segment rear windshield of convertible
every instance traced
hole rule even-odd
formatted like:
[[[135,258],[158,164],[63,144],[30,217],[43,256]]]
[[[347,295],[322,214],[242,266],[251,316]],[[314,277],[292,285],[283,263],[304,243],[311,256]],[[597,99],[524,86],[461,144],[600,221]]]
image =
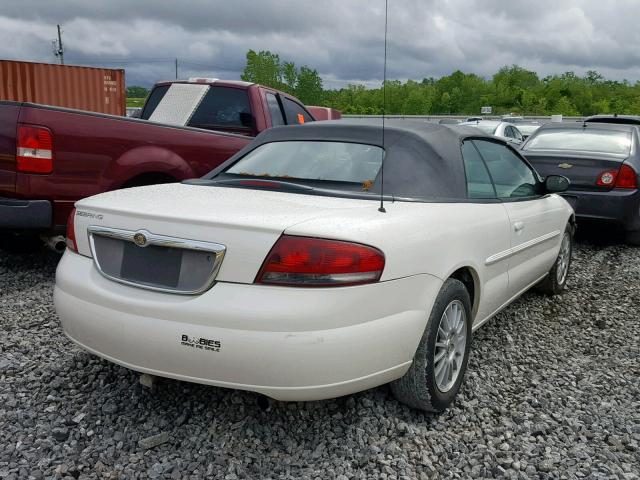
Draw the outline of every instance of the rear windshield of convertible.
[[[524,150],[532,151],[539,150],[565,150],[629,155],[631,144],[631,132],[611,130],[601,130],[589,128],[584,129],[552,129],[540,132],[525,145]]]
[[[362,185],[373,184],[382,164],[383,151],[380,147],[365,144],[325,141],[284,141],[264,144],[251,151],[223,173],[243,176],[266,177],[280,179],[357,183]]]

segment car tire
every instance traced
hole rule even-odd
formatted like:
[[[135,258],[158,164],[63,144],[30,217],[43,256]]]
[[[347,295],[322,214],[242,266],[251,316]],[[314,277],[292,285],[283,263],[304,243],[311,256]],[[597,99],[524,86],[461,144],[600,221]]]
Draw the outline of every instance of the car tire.
[[[549,295],[556,295],[562,293],[565,289],[568,276],[571,264],[571,258],[573,250],[573,228],[568,224],[562,238],[559,254],[553,266],[550,270],[547,275],[535,288],[542,293]]]
[[[471,304],[469,294],[463,283],[455,279],[448,279],[443,285],[436,299],[411,366],[404,376],[391,383],[390,387],[396,399],[410,407],[430,412],[441,412],[453,402],[464,378],[467,366],[472,337]],[[464,346],[461,337],[455,335],[456,325],[464,335]],[[449,363],[451,373],[442,373]],[[448,340],[442,341],[448,336]],[[460,317],[456,316],[459,311]]]
[[[635,246],[640,246],[640,231],[630,231],[625,233],[625,243]]]

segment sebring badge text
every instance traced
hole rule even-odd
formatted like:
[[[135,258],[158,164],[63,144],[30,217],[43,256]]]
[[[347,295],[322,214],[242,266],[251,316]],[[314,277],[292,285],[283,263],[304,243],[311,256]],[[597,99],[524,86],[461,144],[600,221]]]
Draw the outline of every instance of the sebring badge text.
[[[219,352],[221,347],[221,342],[217,340],[205,339],[207,338],[191,337],[182,333],[181,338],[181,345],[201,350],[205,350],[215,352]]]
[[[87,217],[93,219],[100,220],[104,219],[102,214],[96,214],[88,212],[82,211],[76,211],[76,215],[78,216]]]

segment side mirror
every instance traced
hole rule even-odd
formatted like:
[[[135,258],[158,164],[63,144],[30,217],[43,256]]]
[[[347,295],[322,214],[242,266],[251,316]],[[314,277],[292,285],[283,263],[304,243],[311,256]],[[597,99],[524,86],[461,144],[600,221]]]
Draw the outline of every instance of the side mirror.
[[[544,185],[545,183],[545,190],[549,193],[557,193],[566,191],[570,185],[570,181],[567,177],[559,175],[550,175],[545,178]]]
[[[131,111],[130,115],[127,115],[131,118],[141,118],[142,113],[142,109],[141,108],[137,108],[137,109]]]

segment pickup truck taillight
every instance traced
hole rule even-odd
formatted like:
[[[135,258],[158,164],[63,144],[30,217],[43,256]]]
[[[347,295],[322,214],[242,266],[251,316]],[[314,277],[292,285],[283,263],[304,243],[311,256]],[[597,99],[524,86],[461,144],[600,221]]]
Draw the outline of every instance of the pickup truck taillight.
[[[631,166],[624,164],[618,170],[613,170],[602,172],[599,176],[596,183],[599,186],[603,186],[628,189],[634,189],[638,188],[637,174]]]
[[[256,278],[256,283],[300,287],[332,287],[363,284],[377,282],[380,278],[386,262],[383,253],[377,249],[366,245],[342,241],[305,237],[283,235],[272,248]]]
[[[25,173],[32,173],[47,174],[53,172],[53,136],[50,130],[41,126],[19,124],[17,135],[17,150],[16,161],[17,171]]]
[[[66,232],[66,240],[67,248],[74,252],[78,251],[77,247],[74,222],[75,224],[75,218],[76,208],[74,207],[71,212],[69,216],[67,221]]]

